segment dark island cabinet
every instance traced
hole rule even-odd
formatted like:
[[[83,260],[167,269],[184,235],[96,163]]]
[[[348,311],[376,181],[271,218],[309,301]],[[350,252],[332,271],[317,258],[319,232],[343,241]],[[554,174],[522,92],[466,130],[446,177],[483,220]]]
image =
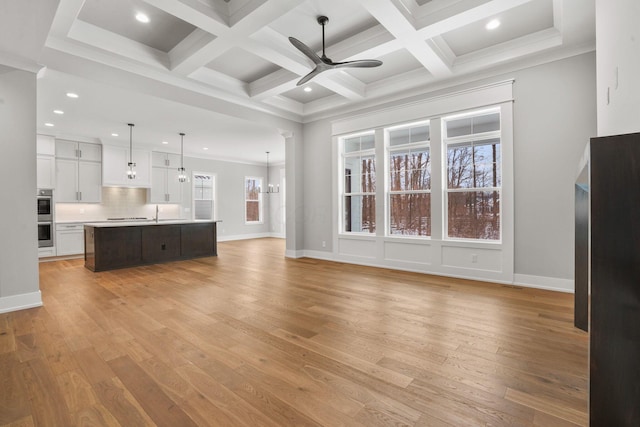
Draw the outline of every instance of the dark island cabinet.
[[[145,264],[152,263],[158,263],[182,258],[181,257],[181,225],[169,225],[165,226],[159,226],[141,227],[142,245],[141,249],[142,260]]]
[[[591,140],[590,160],[591,228],[591,279],[590,352],[590,427],[631,426],[640,426],[640,133],[595,138]]]
[[[128,267],[217,255],[217,245],[216,226],[215,222],[199,223],[124,225],[85,225],[85,267],[96,272]]]
[[[205,223],[201,224],[192,224],[188,227],[182,229],[180,238],[181,252],[183,256],[193,258],[198,257],[209,256],[212,254],[217,255],[216,243],[217,241],[216,230],[215,226],[212,233],[210,223]]]

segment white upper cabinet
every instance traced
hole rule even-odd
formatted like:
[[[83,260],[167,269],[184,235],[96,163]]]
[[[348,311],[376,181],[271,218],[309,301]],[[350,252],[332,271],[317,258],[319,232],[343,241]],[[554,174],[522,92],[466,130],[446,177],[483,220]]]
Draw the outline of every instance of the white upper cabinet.
[[[48,189],[55,189],[55,137],[44,135],[37,135],[37,188]]]
[[[157,152],[153,151],[152,154],[152,166],[154,167],[179,168],[180,166],[180,159],[181,159],[180,155],[171,153]]]
[[[182,184],[178,180],[178,169],[180,166],[180,156],[175,154],[158,152],[152,152],[152,185],[149,194],[149,203],[180,203],[182,196]]]
[[[44,155],[55,156],[55,139],[53,136],[43,135],[37,134],[37,149],[36,151],[38,155]]]
[[[134,170],[136,173],[136,179],[129,179],[127,175],[129,159],[129,151],[128,147],[115,146],[109,145],[103,145],[103,169],[102,171],[103,185],[110,186],[143,187],[151,187],[151,152],[147,150],[133,148],[133,153],[132,160],[135,165]]]
[[[79,160],[100,162],[102,159],[101,153],[102,153],[101,145],[97,144],[88,143],[65,140],[56,140],[55,147],[55,157],[60,158],[75,159]]]
[[[97,144],[70,141],[66,140],[56,140],[55,145],[56,160],[55,164],[56,202],[65,203],[99,203],[101,199],[102,180],[101,175],[101,163],[102,153],[101,146]]]

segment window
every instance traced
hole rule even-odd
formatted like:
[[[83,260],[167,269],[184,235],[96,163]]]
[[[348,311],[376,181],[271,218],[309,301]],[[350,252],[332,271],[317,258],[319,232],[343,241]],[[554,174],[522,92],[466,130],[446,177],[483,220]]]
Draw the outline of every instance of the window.
[[[245,223],[262,223],[262,195],[260,191],[262,183],[262,179],[253,177],[245,177]]]
[[[343,187],[342,209],[343,227],[343,232],[369,233],[375,233],[376,227],[375,193],[376,187],[375,137],[372,132],[371,133],[347,137],[342,139]]]
[[[387,129],[388,169],[388,235],[431,236],[431,163],[429,143],[430,135],[429,122],[423,122]]]
[[[193,188],[192,207],[194,220],[209,220],[214,219],[215,179],[215,175],[208,173],[193,172]]]
[[[500,110],[491,110],[443,118],[443,130],[446,153],[446,203],[447,237],[452,238],[494,240],[499,241],[501,237],[500,201],[501,187],[501,143]]]

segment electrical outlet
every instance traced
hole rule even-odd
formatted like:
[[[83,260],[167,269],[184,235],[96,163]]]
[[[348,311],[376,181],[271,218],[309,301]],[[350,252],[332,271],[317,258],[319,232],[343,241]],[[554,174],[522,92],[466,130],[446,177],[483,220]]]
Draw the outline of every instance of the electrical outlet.
[[[322,241],[322,247],[325,248],[326,246],[326,241]]]
[[[471,262],[473,263],[477,263],[478,259],[477,254],[472,254],[471,257]]]

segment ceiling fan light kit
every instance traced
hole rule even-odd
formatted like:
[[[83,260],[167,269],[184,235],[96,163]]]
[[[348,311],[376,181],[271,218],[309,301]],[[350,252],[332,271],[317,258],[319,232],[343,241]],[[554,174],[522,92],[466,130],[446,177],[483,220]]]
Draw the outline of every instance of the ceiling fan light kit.
[[[303,85],[322,72],[333,69],[342,68],[368,68],[381,66],[382,62],[378,60],[358,60],[342,62],[334,62],[325,55],[325,37],[324,28],[329,20],[327,16],[318,16],[317,21],[322,27],[322,57],[318,56],[315,52],[303,43],[293,37],[289,37],[289,41],[315,64],[315,68],[310,73],[303,77],[298,81],[297,86]]]

